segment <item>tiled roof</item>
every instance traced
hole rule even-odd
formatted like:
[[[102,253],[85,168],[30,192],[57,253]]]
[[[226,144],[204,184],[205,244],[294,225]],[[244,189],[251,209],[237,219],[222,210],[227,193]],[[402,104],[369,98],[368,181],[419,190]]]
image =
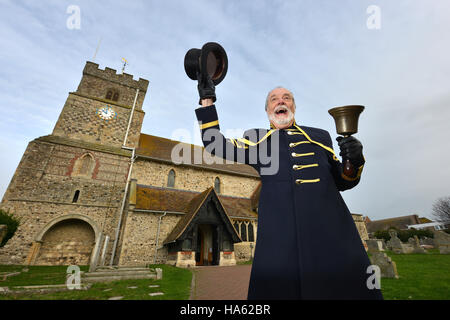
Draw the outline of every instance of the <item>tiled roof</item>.
[[[164,241],[163,244],[166,244],[175,241],[183,232],[190,223],[201,205],[205,199],[208,195],[212,188],[210,188],[195,196],[187,205],[186,215],[181,218],[181,219],[174,228]]]
[[[168,162],[172,162],[171,156],[172,154],[172,149],[179,144],[182,144],[186,150],[191,150],[190,160],[189,164],[184,165],[195,166],[205,169],[220,171],[224,171],[233,174],[237,174],[259,178],[259,175],[255,169],[247,165],[236,163],[230,164],[226,164],[224,160],[216,157],[211,158],[216,160],[211,164],[205,163],[203,157],[199,157],[201,161],[197,160],[194,156],[196,153],[203,155],[204,149],[203,147],[198,146],[151,135],[144,134],[140,134],[138,149],[135,150],[137,155],[151,158],[157,160]]]
[[[201,193],[199,192],[151,186],[137,185],[136,192],[136,209],[144,210],[165,211],[188,213],[196,206],[196,202],[200,201],[198,197]],[[249,198],[244,198],[220,195],[219,193],[218,197],[228,215],[232,218],[237,217],[255,219],[257,218],[257,214],[252,208],[252,200]]]
[[[420,224],[428,223],[432,223],[433,221],[425,217],[420,217],[419,220]]]
[[[163,244],[165,244],[176,241],[183,233],[190,224],[201,207],[204,202],[208,197],[209,195],[213,196],[217,195],[212,186],[203,192],[196,195],[193,198],[186,207],[186,215],[182,217],[174,228],[164,241]],[[231,221],[229,218],[229,214],[225,208],[225,216],[222,216],[225,222],[231,230],[235,233],[232,235],[235,241],[241,241],[233,226]],[[223,199],[218,199],[224,208]]]

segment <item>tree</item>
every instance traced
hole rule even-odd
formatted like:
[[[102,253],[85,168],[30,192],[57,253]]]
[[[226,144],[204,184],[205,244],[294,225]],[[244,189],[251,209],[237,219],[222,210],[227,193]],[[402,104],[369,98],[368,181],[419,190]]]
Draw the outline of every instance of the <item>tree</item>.
[[[432,216],[439,222],[445,222],[450,221],[450,196],[448,197],[442,197],[435,201],[432,207]]]
[[[9,239],[13,236],[19,225],[20,221],[19,219],[13,216],[13,214],[3,211],[5,210],[0,209],[0,225],[6,225],[7,227],[7,231],[6,235],[3,239],[0,244],[0,247],[4,246]]]

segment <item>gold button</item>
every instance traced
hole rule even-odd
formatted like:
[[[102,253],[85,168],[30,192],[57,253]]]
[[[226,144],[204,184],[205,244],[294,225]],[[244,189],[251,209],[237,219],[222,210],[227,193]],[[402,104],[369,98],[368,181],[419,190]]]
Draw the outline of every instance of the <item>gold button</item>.
[[[298,167],[298,165],[293,165],[293,169],[296,170]]]
[[[286,132],[289,134],[287,135],[292,135],[294,133],[290,131]]]
[[[294,143],[290,143],[289,146],[290,147],[294,147]]]
[[[295,182],[298,184],[301,184],[301,180],[299,179],[298,178]]]
[[[296,153],[294,152],[290,154],[294,157],[296,156]]]

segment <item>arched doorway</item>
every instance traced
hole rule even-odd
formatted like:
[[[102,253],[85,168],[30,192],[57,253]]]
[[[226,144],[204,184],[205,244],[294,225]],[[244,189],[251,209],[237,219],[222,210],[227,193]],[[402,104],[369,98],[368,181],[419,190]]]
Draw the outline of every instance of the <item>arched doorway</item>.
[[[42,237],[40,250],[37,258],[35,264],[40,265],[89,265],[91,256],[96,240],[94,230],[88,222],[80,219],[66,219],[56,223],[49,228]]]
[[[198,227],[198,233],[196,253],[196,265],[204,265],[202,266],[211,265],[219,265],[219,258],[218,254],[219,252],[217,236],[217,226],[208,224],[199,224]]]

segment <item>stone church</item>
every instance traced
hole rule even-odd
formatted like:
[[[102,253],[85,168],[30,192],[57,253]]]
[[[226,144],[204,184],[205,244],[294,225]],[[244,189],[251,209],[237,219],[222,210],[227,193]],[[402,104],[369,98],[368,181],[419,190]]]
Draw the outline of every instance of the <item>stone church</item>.
[[[69,93],[64,106],[51,134],[37,138],[29,143],[1,202],[1,208],[20,218],[20,226],[14,235],[0,251],[0,264],[55,265],[90,265],[92,269],[99,265],[138,265],[164,263],[185,267],[200,265],[232,265],[239,261],[252,259],[257,233],[257,213],[260,185],[259,174],[251,166],[214,160],[202,147],[142,133],[141,129],[144,116],[143,105],[149,82],[144,79],[134,80],[132,74],[118,74],[107,66],[103,71],[96,63],[86,62],[77,91]],[[352,215],[363,240],[367,239],[364,222],[361,215]],[[174,151],[188,161],[173,161]]]

